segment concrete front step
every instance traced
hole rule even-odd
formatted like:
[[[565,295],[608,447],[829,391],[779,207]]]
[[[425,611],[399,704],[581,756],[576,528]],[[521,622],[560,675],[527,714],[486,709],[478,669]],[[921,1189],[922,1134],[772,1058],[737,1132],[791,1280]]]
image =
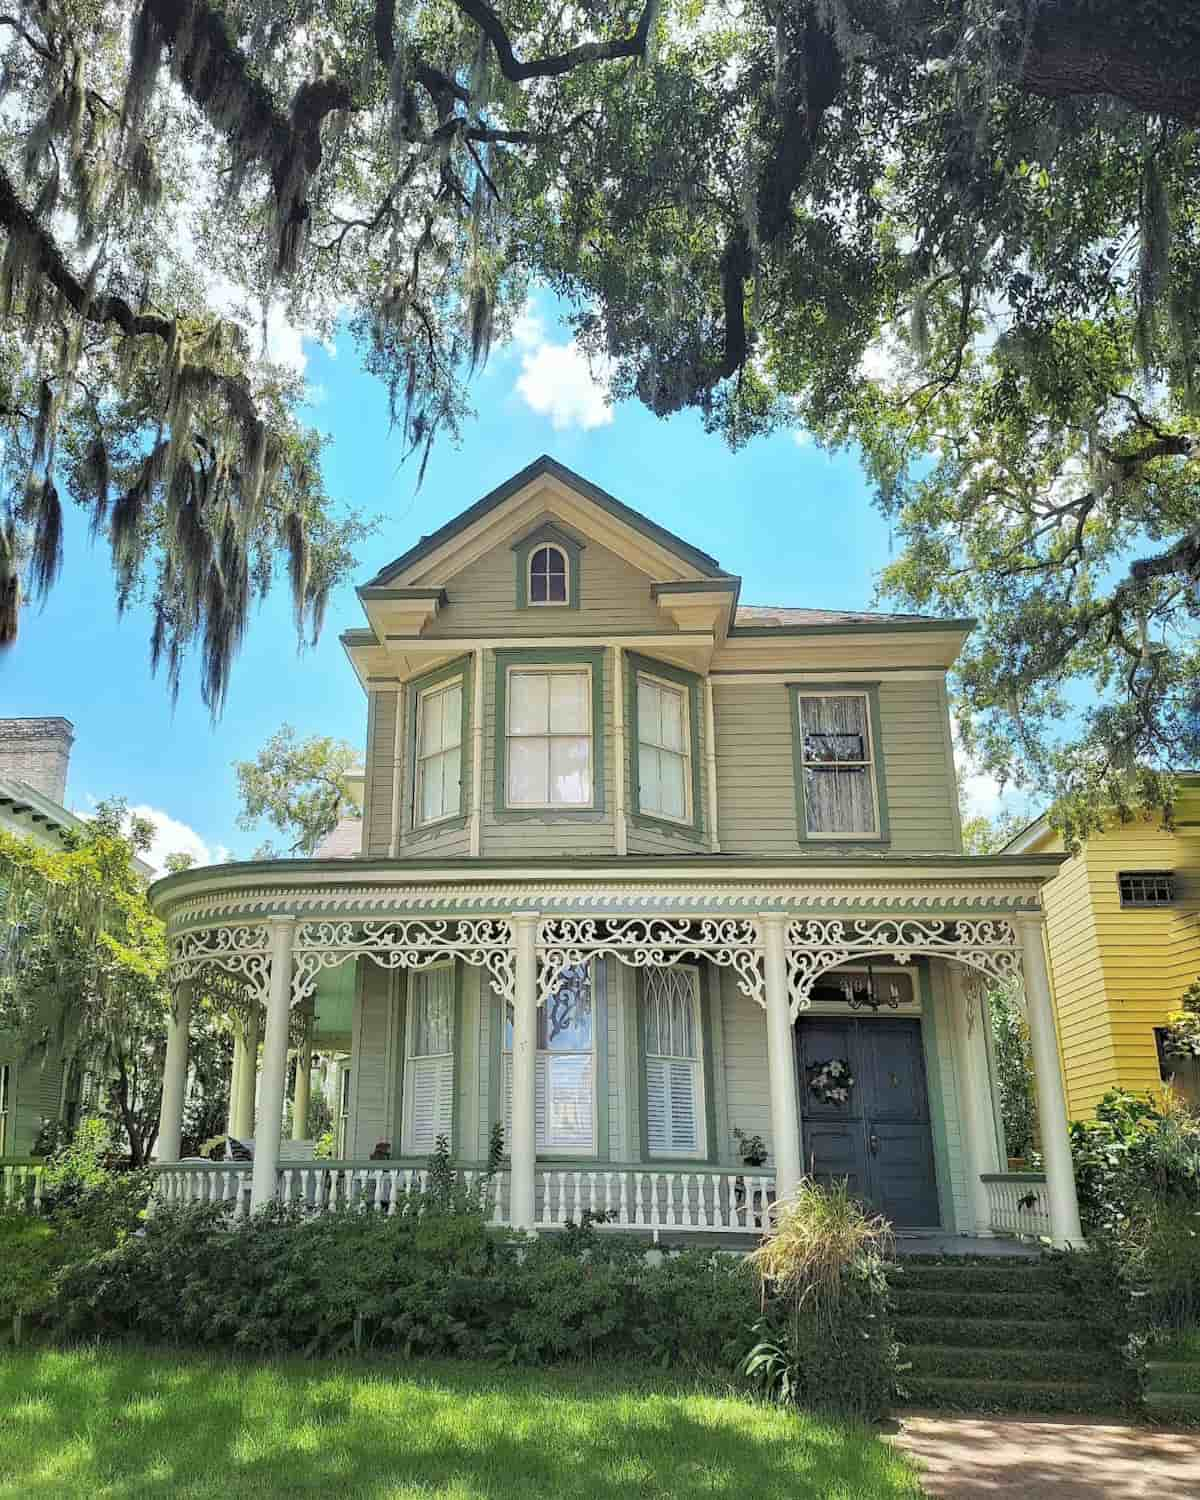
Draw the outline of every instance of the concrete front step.
[[[1018,1318],[1025,1321],[1068,1318],[1070,1314],[1069,1303],[1060,1293],[1047,1291],[1013,1292],[984,1292],[973,1288],[926,1290],[904,1285],[897,1281],[890,1286],[890,1301],[898,1315],[989,1319]]]
[[[1040,1319],[984,1318],[898,1313],[892,1318],[897,1339],[906,1347],[913,1344],[1023,1350],[1093,1348],[1095,1340],[1081,1325],[1069,1319]]]
[[[1098,1379],[1098,1351],[1073,1348],[1022,1348],[952,1344],[905,1343],[902,1358],[911,1364],[913,1376],[1018,1381],[1060,1380],[1090,1383]]]
[[[900,1378],[902,1398],[912,1405],[971,1411],[1058,1413],[1113,1413],[1122,1409],[1121,1393],[1098,1382],[1057,1380],[1025,1380],[922,1376],[914,1372],[905,1372]]]

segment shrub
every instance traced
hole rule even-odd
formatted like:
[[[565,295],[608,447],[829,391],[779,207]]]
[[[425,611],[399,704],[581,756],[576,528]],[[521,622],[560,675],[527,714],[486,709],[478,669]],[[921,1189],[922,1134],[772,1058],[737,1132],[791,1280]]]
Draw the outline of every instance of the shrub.
[[[1117,1091],[1108,1092],[1097,1106],[1095,1121],[1073,1121],[1070,1128],[1076,1179],[1084,1231],[1117,1231],[1152,1203],[1173,1200],[1184,1202],[1200,1199],[1200,1122],[1166,1089],[1160,1097],[1139,1096]]]
[[[805,1179],[792,1199],[776,1206],[775,1226],[748,1260],[761,1281],[763,1317],[757,1327],[761,1339],[744,1361],[743,1370],[774,1398],[869,1419],[885,1412],[898,1367],[898,1351],[889,1326],[884,1258],[894,1247],[890,1227],[882,1217],[868,1215],[843,1181],[828,1187]]]

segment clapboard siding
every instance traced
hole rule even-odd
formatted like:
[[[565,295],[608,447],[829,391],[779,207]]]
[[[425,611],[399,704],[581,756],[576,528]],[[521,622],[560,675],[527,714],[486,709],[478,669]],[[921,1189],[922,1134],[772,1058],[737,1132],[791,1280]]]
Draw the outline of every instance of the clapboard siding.
[[[1092,836],[1046,888],[1047,934],[1069,1113],[1073,1118],[1088,1117],[1104,1094],[1115,1087],[1141,1093],[1158,1087],[1160,1075],[1154,1032],[1200,970],[1200,845],[1193,823],[1198,811],[1195,792],[1187,791],[1179,808],[1177,830],[1167,831],[1154,816],[1115,824]],[[1118,873],[1138,869],[1173,869],[1179,898],[1173,906],[1154,910],[1124,909],[1120,903]],[[1062,850],[1062,839],[1048,834],[1038,846],[1043,850]]]
[[[933,959],[929,967],[929,1004],[932,1008],[941,1096],[940,1100],[930,1099],[931,1111],[940,1108],[945,1137],[950,1193],[940,1192],[941,1202],[949,1197],[955,1222],[941,1226],[950,1230],[971,1223],[969,1197],[960,1121],[964,1083],[959,1079],[954,1052],[951,1006],[957,1003],[947,963]],[[923,1022],[928,1027],[930,1018],[923,1012]],[[944,1189],[946,1184],[939,1183],[939,1188]]]
[[[369,702],[367,759],[364,815],[366,819],[367,852],[372,855],[387,855],[391,849],[394,823],[393,786],[397,753],[397,736],[400,731],[399,694],[393,690],[371,692]]]
[[[516,556],[509,545],[503,544],[472,563],[445,583],[447,602],[424,630],[426,637],[544,637],[551,634],[602,634],[609,631],[654,632],[669,628],[651,595],[651,578],[598,543],[588,542],[581,553],[579,608],[551,607],[516,608]]]
[[[765,1013],[757,1003],[740,993],[734,975],[723,969],[720,976],[720,1009],[721,1043],[724,1059],[724,1083],[726,1118],[718,1126],[726,1138],[716,1143],[721,1160],[735,1164],[738,1160],[731,1132],[737,1127],[746,1135],[760,1134],[774,1162],[774,1145],[771,1126]]]
[[[399,1033],[397,1017],[401,996],[392,974],[363,959],[359,965],[353,1040],[353,1068],[351,1090],[350,1155],[367,1157],[379,1140],[391,1140],[394,1151],[399,1152],[397,1108],[400,1066],[396,1045]]]
[[[730,684],[715,687],[714,698],[721,847],[728,853],[829,855],[827,844],[801,842],[797,833],[790,700],[785,685]],[[880,721],[892,849],[928,852],[957,852],[961,844],[955,810],[956,794],[945,751],[945,703],[937,680],[880,684]]]

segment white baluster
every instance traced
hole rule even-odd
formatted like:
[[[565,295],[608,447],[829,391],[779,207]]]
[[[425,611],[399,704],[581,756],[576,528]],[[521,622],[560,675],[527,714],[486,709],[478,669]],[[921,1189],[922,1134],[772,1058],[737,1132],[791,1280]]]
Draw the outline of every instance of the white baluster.
[[[549,1225],[553,1222],[551,1210],[551,1188],[552,1174],[548,1171],[544,1171],[542,1179],[542,1190],[543,1196],[542,1201],[540,1222],[545,1225]]]

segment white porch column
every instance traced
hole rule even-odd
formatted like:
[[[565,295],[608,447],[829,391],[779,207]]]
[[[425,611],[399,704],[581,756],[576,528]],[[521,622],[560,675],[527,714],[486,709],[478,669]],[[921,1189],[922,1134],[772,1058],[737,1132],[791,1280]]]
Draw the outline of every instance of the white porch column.
[[[307,1013],[304,1024],[304,1037],[297,1053],[292,1115],[292,1140],[307,1140],[307,1121],[311,1096],[312,1040],[313,1017]]]
[[[1046,1173],[1052,1238],[1057,1247],[1083,1244],[1067,1124],[1066,1104],[1059,1057],[1050,984],[1043,943],[1044,917],[1040,914],[1019,914],[1012,919],[1021,939],[1023,975],[1034,1067],[1042,1149]]]
[[[237,1079],[237,1103],[232,1134],[239,1139],[251,1139],[255,1130],[255,1107],[258,1067],[260,1008],[256,995],[250,998],[249,1017],[238,1025],[242,1039],[242,1054]]]
[[[785,937],[788,918],[782,913],[762,913],[757,919],[764,943],[768,1062],[772,1134],[777,1199],[781,1201],[794,1193],[803,1174],[803,1163],[799,1113],[797,1103],[795,1041],[788,994]]]
[[[292,971],[292,951],[295,917],[277,916],[271,919],[270,983],[263,1053],[262,1082],[259,1110],[259,1124],[256,1131],[252,1180],[251,1209],[256,1210],[273,1200],[275,1195],[286,1078]]]
[[[177,1162],[180,1156],[182,1117],[185,1099],[188,1058],[188,1032],[193,993],[193,982],[185,979],[175,986],[172,1008],[167,1019],[167,1038],[156,1159],[161,1162]]]
[[[961,966],[952,962],[948,966],[951,1032],[964,1152],[964,1169],[967,1181],[973,1231],[979,1237],[992,1237],[990,1198],[980,1174],[998,1170],[994,1147],[995,1134],[991,1117],[992,1101],[982,1031],[983,1021],[977,997],[973,997]]]
[[[512,921],[515,939],[515,976],[512,1081],[511,1139],[508,1143],[510,1162],[510,1223],[515,1229],[533,1230],[535,1222],[536,1088],[537,1016],[537,966],[536,945],[538,913],[513,913]]]

